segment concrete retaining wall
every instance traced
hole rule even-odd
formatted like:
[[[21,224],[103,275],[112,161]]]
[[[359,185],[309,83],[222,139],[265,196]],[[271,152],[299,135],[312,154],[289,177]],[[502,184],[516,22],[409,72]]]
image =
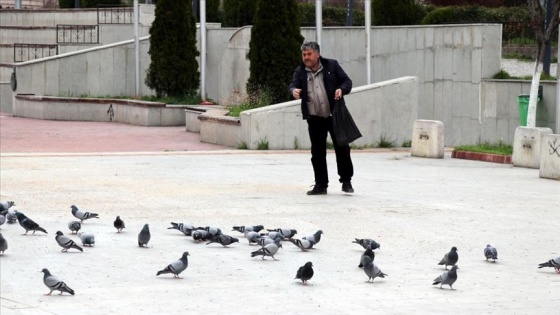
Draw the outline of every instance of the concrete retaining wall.
[[[184,107],[167,107],[162,103],[129,100],[101,99],[64,98],[56,97],[46,97],[23,95],[17,95],[14,104],[14,116],[39,119],[81,121],[110,121],[145,126],[185,126]]]
[[[413,122],[417,118],[418,110],[418,77],[405,77],[354,88],[351,94],[345,96],[346,104],[363,136],[352,143],[357,146],[374,145],[383,137],[393,142],[397,146],[411,139]],[[241,141],[245,142],[249,149],[256,149],[259,143],[266,140],[269,144],[269,149],[281,149],[310,148],[310,144],[306,121],[302,119],[301,110],[301,101],[298,100],[246,111],[241,113]],[[203,131],[201,127],[201,140],[203,137]]]

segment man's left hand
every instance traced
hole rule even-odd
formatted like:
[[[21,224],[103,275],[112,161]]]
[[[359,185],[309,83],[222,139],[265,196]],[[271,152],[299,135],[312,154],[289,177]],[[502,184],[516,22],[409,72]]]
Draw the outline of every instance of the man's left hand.
[[[336,89],[335,92],[335,97],[334,95],[335,100],[339,100],[342,96],[342,91],[339,87],[339,89]]]

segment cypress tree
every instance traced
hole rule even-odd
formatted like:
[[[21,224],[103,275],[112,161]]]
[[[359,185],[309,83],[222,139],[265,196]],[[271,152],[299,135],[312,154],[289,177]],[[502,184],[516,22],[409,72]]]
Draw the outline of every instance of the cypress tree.
[[[190,0],[158,0],[155,9],[155,18],[150,30],[150,47],[149,52],[151,59],[145,82],[147,86],[155,90],[158,97],[168,96],[175,97],[180,97],[188,95],[195,95],[200,83],[200,75],[196,58],[199,54],[196,45],[196,28],[195,21]]]
[[[421,20],[425,14],[423,11],[422,6],[416,3],[415,0],[376,0],[372,2],[372,21],[374,25],[411,25],[420,24]]]
[[[258,0],[256,12],[251,31],[250,50],[249,54],[250,64],[250,75],[247,85],[247,91],[250,97],[258,97],[264,93],[271,98],[272,104],[289,100],[287,88],[291,80],[294,69],[301,61],[301,52],[300,48],[303,40],[300,30],[300,19],[299,8],[296,0],[284,0],[280,1]]]
[[[239,27],[247,25],[252,25],[257,5],[257,0],[223,0],[223,23],[225,27]]]

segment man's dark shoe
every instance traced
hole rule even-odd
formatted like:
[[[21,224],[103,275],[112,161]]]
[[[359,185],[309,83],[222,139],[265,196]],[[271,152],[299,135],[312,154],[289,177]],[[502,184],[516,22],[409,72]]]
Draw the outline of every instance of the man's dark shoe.
[[[354,190],[351,184],[351,182],[347,181],[348,182],[343,182],[342,187],[342,191],[348,193],[354,193]]]
[[[314,185],[312,190],[308,191],[307,190],[307,195],[326,195],[327,193],[327,188],[319,185]]]

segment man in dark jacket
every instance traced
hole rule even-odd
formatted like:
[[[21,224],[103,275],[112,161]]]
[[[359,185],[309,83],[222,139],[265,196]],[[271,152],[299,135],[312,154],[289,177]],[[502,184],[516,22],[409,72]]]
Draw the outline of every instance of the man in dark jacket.
[[[301,99],[301,107],[303,119],[307,120],[311,146],[311,161],[314,169],[315,183],[314,188],[306,193],[310,195],[319,195],[326,194],[329,181],[326,158],[327,152],[326,139],[327,141],[327,131],[331,136],[335,150],[339,180],[342,184],[342,191],[349,193],[355,192],[350,182],[353,175],[353,165],[351,159],[349,145],[337,145],[334,134],[331,114],[336,102],[352,90],[352,82],[336,60],[320,57],[320,46],[315,42],[305,42],[301,47],[303,63],[295,69],[292,81],[288,89],[291,95],[296,99]]]

